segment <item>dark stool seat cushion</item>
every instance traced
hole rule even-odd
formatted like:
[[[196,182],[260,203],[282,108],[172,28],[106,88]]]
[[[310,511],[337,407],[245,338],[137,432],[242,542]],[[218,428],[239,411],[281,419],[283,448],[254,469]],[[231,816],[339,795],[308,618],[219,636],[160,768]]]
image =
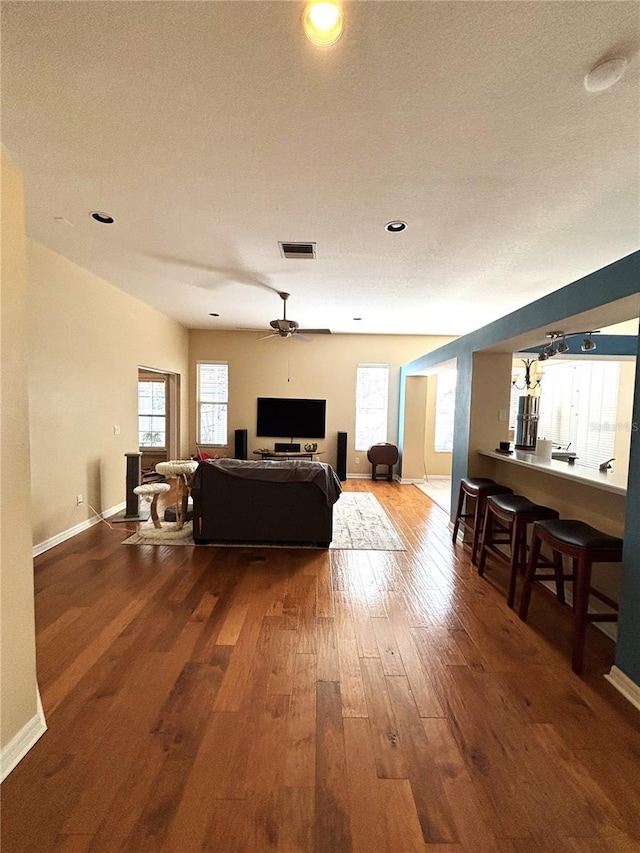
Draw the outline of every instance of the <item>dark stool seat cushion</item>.
[[[621,551],[623,546],[623,539],[608,535],[579,520],[554,519],[537,522],[537,527],[544,531],[555,540],[576,548],[594,551]]]
[[[496,485],[495,480],[488,478],[478,478],[462,477],[460,483],[462,488],[469,492],[473,492],[481,490],[489,486]]]
[[[552,513],[554,517],[558,517],[556,511],[548,507],[536,504],[524,496],[520,495],[503,494],[497,495],[490,495],[487,499],[496,509],[505,513],[517,514],[524,513],[543,513],[547,512]]]

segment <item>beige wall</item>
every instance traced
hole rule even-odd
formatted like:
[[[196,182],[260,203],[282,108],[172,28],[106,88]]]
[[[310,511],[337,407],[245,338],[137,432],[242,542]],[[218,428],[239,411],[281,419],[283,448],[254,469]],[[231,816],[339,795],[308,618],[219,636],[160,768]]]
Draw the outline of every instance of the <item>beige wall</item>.
[[[485,353],[479,352],[473,354],[473,368],[469,449],[469,470],[471,475],[480,476],[487,476],[485,458],[477,455],[477,449],[492,449],[498,446],[498,442],[508,440],[509,432],[508,414],[510,401],[512,358],[510,353]],[[500,421],[500,412],[506,412],[507,419]]]
[[[2,147],[1,244],[2,252],[0,310],[1,334],[1,398],[0,533],[1,621],[1,720],[0,743],[2,749],[36,717],[38,692],[36,684],[33,567],[31,555],[31,529],[27,368],[28,353],[26,336],[27,296],[23,187],[21,174]]]
[[[435,414],[437,375],[407,377],[405,391],[405,427],[403,441],[402,480],[422,481],[429,476],[451,476],[452,453],[436,452],[434,448],[435,428]]]
[[[249,454],[258,447],[270,445],[271,439],[255,439],[257,396],[327,398],[327,438],[319,442],[319,448],[327,452],[321,459],[335,465],[336,431],[346,431],[348,435],[348,473],[369,475],[371,469],[364,452],[354,452],[356,368],[359,363],[388,363],[390,367],[389,427],[388,442],[397,443],[400,367],[405,363],[448,342],[451,338],[432,336],[352,335],[315,336],[309,341],[274,338],[259,340],[261,334],[249,332],[216,332],[192,330],[190,334],[190,362],[193,367],[198,360],[228,361],[230,382],[229,427],[230,446],[219,451],[223,455],[231,455],[233,451],[233,431],[238,428],[247,429],[249,434]],[[195,386],[195,368],[192,372],[190,396],[191,426],[189,448],[194,450],[196,437]]]
[[[37,243],[28,242],[29,297],[30,421],[34,544],[42,543],[92,516],[89,507],[76,505],[76,496],[80,494],[100,513],[125,501],[125,453],[138,450],[137,413],[137,389],[138,365],[181,374],[182,444],[187,447],[188,387],[188,332],[179,324]],[[114,426],[120,427],[120,434],[114,434]]]
[[[413,480],[420,481],[424,479],[425,471],[425,429],[427,417],[427,400],[428,376],[411,376],[406,378],[405,393],[403,448],[402,453],[402,481]]]

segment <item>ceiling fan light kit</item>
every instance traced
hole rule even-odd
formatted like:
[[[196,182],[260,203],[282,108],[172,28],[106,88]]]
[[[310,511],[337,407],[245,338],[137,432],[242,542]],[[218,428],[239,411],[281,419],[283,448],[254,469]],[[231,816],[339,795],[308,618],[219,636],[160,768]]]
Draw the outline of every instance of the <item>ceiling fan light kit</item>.
[[[298,322],[291,320],[286,317],[286,310],[287,300],[291,294],[285,292],[278,292],[283,301],[283,318],[270,321],[270,325],[274,332],[272,335],[265,336],[264,338],[278,336],[288,338],[298,334],[331,334],[331,329],[315,328],[317,329],[307,328],[301,329]]]

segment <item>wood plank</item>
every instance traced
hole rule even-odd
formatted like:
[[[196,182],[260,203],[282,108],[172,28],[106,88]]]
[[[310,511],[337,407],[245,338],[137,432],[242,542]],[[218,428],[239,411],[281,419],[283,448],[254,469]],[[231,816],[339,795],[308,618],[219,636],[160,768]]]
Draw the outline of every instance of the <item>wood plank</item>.
[[[237,603],[231,606],[219,632],[216,643],[219,645],[226,645],[235,646],[237,642],[246,619],[249,608],[247,603],[241,604]]]
[[[387,684],[380,661],[376,659],[361,660],[363,678],[372,744],[378,776],[382,778],[408,778],[408,772],[403,753],[399,744],[398,730],[387,689]]]
[[[393,852],[388,844],[386,826],[384,816],[384,799],[378,783],[375,758],[371,738],[371,732],[367,719],[351,718],[343,721],[350,804],[352,847],[354,853],[370,853],[374,850],[378,853]]]
[[[416,809],[413,793],[410,782],[406,779],[398,780],[385,780],[379,782],[383,798],[386,829],[390,851],[402,851],[402,853],[425,853],[432,850],[432,845],[426,848],[421,826]]]
[[[333,618],[318,617],[316,621],[317,653],[317,677],[318,681],[339,681],[340,677],[334,622]]]
[[[280,789],[277,810],[279,825],[277,847],[278,853],[308,853],[313,849],[313,838],[315,795],[313,787],[284,787]]]
[[[334,592],[336,642],[338,651],[338,660],[340,676],[340,691],[344,717],[367,717],[367,712],[357,647],[356,634],[352,614],[347,595],[339,590]]]
[[[317,687],[317,714],[316,723],[317,729],[315,802],[314,853],[352,853],[352,844],[349,811],[349,800],[341,699],[339,685],[332,682],[318,682]]]
[[[404,664],[390,623],[388,617],[382,618],[375,617],[372,621],[376,638],[379,655],[385,675],[406,675]]]
[[[292,696],[288,712],[286,740],[286,757],[283,784],[292,788],[313,787],[315,779],[316,737],[316,656],[299,654],[295,658],[295,671]]]
[[[407,766],[408,776],[425,842],[429,844],[442,843],[457,843],[459,839],[452,812],[444,791],[441,775],[435,761],[434,751],[427,742],[418,712],[412,697],[407,678],[393,676],[386,679],[399,735],[400,746]]]

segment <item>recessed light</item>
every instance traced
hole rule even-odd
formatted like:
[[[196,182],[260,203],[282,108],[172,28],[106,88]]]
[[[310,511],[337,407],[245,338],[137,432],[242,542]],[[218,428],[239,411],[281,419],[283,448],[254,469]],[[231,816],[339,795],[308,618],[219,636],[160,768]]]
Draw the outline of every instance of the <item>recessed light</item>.
[[[92,211],[90,215],[94,220],[103,224],[113,224],[115,219],[108,214],[100,211]]]
[[[214,317],[218,317],[221,316],[217,313],[210,313],[209,316]]]
[[[343,17],[341,9],[337,3],[324,0],[321,2],[313,2],[308,5],[303,15],[303,26],[305,34],[310,41],[318,46],[328,46],[334,44],[341,36],[343,29]]]
[[[385,231],[392,233],[396,233],[404,231],[407,227],[406,223],[399,220],[389,222],[385,226]]]

